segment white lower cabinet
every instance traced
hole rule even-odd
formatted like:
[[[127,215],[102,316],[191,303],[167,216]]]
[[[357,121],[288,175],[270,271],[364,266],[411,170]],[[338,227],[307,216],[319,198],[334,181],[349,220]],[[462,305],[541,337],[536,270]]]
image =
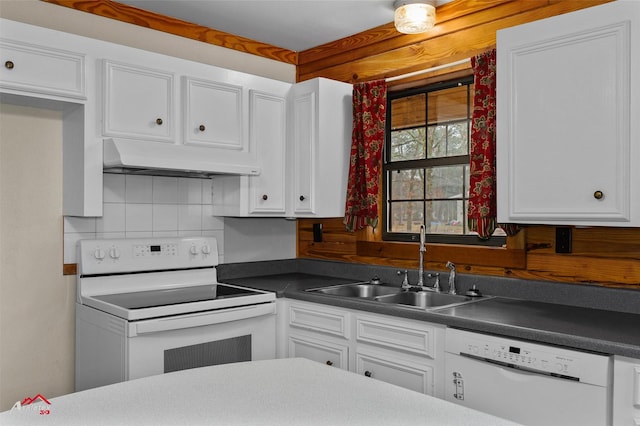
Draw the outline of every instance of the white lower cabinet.
[[[613,426],[640,426],[640,359],[635,359],[618,356],[614,356],[613,404]]]
[[[444,383],[437,379],[444,370],[444,326],[418,321],[339,308],[301,301],[287,301],[282,303],[283,324],[286,328],[286,349],[280,352],[283,356],[307,358],[409,389],[438,397],[444,397]]]
[[[355,371],[359,374],[422,393],[430,395],[434,395],[434,370],[433,366],[427,364],[421,359],[413,357],[409,357],[395,352],[380,350],[379,348],[363,346],[357,348],[356,355],[356,366]]]
[[[291,333],[288,338],[288,343],[289,357],[301,357],[323,363],[327,365],[347,370],[349,369],[348,357],[349,353],[349,349],[347,344],[335,341],[325,340],[320,336],[310,333],[303,334],[299,333]]]

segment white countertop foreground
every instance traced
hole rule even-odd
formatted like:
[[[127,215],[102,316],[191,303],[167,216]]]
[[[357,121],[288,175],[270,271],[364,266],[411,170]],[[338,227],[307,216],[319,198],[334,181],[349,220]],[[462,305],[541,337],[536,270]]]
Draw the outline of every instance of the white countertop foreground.
[[[106,386],[50,399],[49,414],[41,415],[38,410],[14,409],[0,414],[0,425],[40,424],[49,425],[213,425],[439,425],[488,425],[495,426],[516,424],[505,420],[442,400],[305,359],[297,358],[239,363],[179,371]]]

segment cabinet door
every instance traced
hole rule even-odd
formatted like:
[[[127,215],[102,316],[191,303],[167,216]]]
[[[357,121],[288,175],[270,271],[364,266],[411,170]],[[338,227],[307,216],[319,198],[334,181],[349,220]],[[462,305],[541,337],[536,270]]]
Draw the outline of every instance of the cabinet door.
[[[312,336],[292,334],[288,338],[289,348],[289,357],[300,357],[313,360],[331,366],[343,369],[348,371],[348,346],[344,344],[340,344],[335,342],[331,342]]]
[[[0,87],[9,88],[39,94],[46,94],[85,99],[85,66],[84,55],[47,47],[43,47],[16,41],[2,40],[0,44],[0,57],[2,64],[0,71]]]
[[[434,383],[434,376],[433,367],[404,358],[389,354],[376,348],[371,348],[359,346],[356,353],[356,372],[359,374],[429,395],[433,395]]]
[[[185,143],[203,145],[221,149],[244,151],[248,150],[243,135],[242,87],[228,84],[185,77],[183,86],[184,106],[185,110],[184,127],[185,133],[184,137]]]
[[[286,210],[286,200],[285,185],[286,181],[285,166],[286,120],[286,101],[284,97],[273,95],[266,93],[250,90],[250,131],[251,145],[256,147],[262,172],[257,176],[249,177],[250,193],[249,209],[251,214],[274,213],[284,214]]]
[[[293,207],[294,214],[310,214],[314,213],[315,190],[314,185],[315,169],[317,165],[316,153],[317,149],[317,105],[315,92],[307,92],[294,97],[293,130],[293,139],[292,143],[293,153]]]
[[[638,160],[638,144],[631,136],[631,99],[638,96],[638,89],[632,87],[632,55],[637,55],[639,50],[632,42],[632,26],[639,27],[640,6],[631,2],[616,2],[499,31],[497,41],[497,83],[498,105],[497,151],[498,221],[505,222],[628,226],[632,223],[631,205],[638,205],[638,197],[631,189],[632,176],[631,163]]]
[[[171,73],[128,65],[105,60],[104,76],[103,134],[107,136],[171,142],[174,138],[174,132],[175,120],[173,110],[174,77]]]
[[[616,356],[614,360],[613,397],[613,425],[619,425],[640,426],[640,359],[635,359],[624,357]]]

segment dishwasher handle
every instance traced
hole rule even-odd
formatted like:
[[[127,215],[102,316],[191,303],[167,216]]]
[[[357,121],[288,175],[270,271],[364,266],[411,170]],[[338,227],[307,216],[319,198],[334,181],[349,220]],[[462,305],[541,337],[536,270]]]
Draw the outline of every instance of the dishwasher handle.
[[[533,368],[526,367],[503,361],[500,361],[483,357],[476,355],[460,352],[459,354],[460,356],[495,365],[512,370],[515,370],[538,375],[557,378],[572,381],[580,382],[580,378],[578,377],[571,376]]]

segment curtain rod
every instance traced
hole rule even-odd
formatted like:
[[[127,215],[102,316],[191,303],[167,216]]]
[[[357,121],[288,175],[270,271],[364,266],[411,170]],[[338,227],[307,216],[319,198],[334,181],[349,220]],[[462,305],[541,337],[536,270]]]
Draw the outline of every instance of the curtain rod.
[[[470,58],[465,59],[450,63],[432,67],[424,70],[421,70],[401,75],[387,78],[385,80],[386,82],[390,82],[423,74],[442,69],[464,64],[470,61]]]

